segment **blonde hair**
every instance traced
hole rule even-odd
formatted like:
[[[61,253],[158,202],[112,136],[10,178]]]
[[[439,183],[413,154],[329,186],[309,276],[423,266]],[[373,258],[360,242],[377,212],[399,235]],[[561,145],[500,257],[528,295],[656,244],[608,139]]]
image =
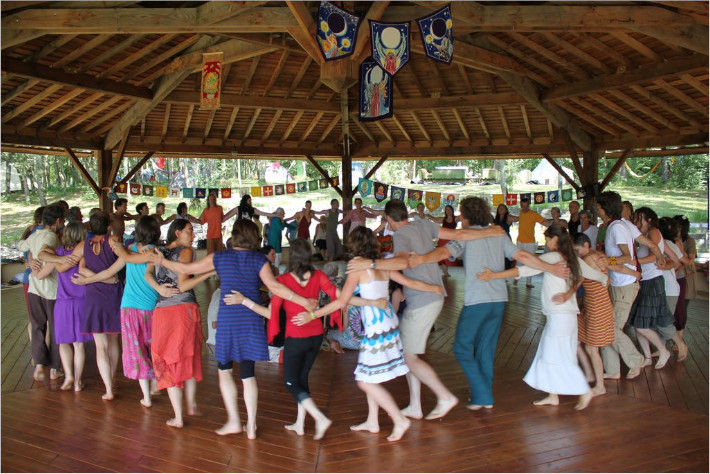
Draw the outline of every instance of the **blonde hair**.
[[[87,237],[87,233],[86,229],[82,223],[78,222],[71,222],[65,226],[62,235],[62,243],[66,250],[73,248]]]

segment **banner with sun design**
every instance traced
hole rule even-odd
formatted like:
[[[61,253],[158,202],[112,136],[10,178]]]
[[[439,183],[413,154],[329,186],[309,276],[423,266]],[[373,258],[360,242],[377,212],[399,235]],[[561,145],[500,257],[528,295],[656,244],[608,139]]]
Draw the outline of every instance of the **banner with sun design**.
[[[323,0],[320,4],[318,16],[318,27],[316,33],[316,40],[326,61],[330,61],[340,59],[352,55],[354,50],[361,18],[358,17]]]
[[[370,57],[360,65],[360,84],[359,121],[374,121],[393,116],[392,91],[392,76],[386,74],[379,64]]]
[[[393,76],[408,62],[410,54],[409,40],[410,22],[398,23],[385,23],[369,20],[371,35],[371,39],[372,57],[387,73]]]
[[[435,13],[417,20],[424,49],[427,56],[433,59],[447,64],[451,63],[453,56],[453,34],[450,4]]]
[[[203,53],[200,110],[212,110],[220,108],[221,82],[223,52],[214,52],[212,53]]]

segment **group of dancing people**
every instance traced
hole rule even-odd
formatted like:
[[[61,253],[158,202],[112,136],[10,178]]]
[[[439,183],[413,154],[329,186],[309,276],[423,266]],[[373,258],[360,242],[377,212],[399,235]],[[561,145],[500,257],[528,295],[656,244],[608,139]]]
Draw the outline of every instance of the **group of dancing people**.
[[[258,395],[255,362],[269,360],[268,343],[284,332],[283,374],[285,387],[297,403],[296,420],[285,428],[303,436],[307,414],[315,421],[314,439],[321,439],[332,423],[312,399],[307,379],[323,342],[325,316],[342,331],[341,310],[354,304],[361,329],[355,379],[368,400],[368,419],[350,429],[378,433],[380,407],[392,418],[391,442],[403,438],[413,419],[440,419],[460,402],[423,358],[429,335],[447,297],[438,263],[462,257],[465,271],[464,304],[456,329],[454,351],[470,386],[469,410],[493,409],[493,361],[508,294],[505,278],[530,276],[543,271],[542,308],[547,320],[536,355],[524,379],[531,387],[549,393],[535,405],[558,405],[558,395],[580,395],[576,409],[584,409],[594,396],[604,393],[604,378],[620,377],[619,354],[629,368],[628,379],[651,363],[650,343],[656,348],[657,370],[663,367],[671,355],[665,340],[676,343],[679,362],[688,355],[681,328],[674,326],[673,313],[682,298],[665,293],[669,279],[680,281],[677,270],[695,259],[691,249],[682,250],[685,241],[691,239],[675,219],[658,219],[651,209],[641,207],[632,215],[636,225],[623,218],[620,195],[609,191],[598,196],[597,212],[605,224],[604,253],[593,249],[585,233],[570,234],[566,226],[549,221],[545,234],[547,252],[541,256],[513,244],[504,226],[495,226],[487,201],[477,197],[462,198],[458,217],[449,209],[440,224],[420,213],[414,220],[403,201],[388,200],[383,212],[383,224],[392,235],[393,251],[384,259],[376,233],[360,222],[344,239],[349,271],[341,289],[312,264],[313,246],[305,237],[292,240],[286,272],[276,277],[261,248],[262,234],[249,212],[239,213],[232,228],[229,248],[212,252],[200,260],[194,260],[192,219],[185,212],[171,220],[165,244],[160,242],[160,222],[150,214],[138,217],[133,242],[126,246],[114,227],[116,216],[98,210],[90,216],[88,230],[79,220],[64,225],[65,211],[58,204],[43,208],[40,227],[19,245],[31,255],[28,302],[31,324],[31,344],[36,380],[43,380],[45,367],[51,367],[51,378],[66,377],[61,389],[81,391],[84,356],[83,342],[95,339],[97,364],[105,388],[104,401],[114,399],[118,359],[122,359],[124,376],[139,382],[143,397],[139,403],[149,409],[155,392],[166,388],[175,414],[166,424],[180,429],[184,424],[183,397],[187,415],[197,415],[196,386],[202,378],[202,320],[193,289],[215,273],[222,287],[214,340],[219,382],[228,420],[217,432],[220,436],[245,432],[249,439],[256,438]],[[409,404],[402,410],[381,383],[405,374],[409,389]],[[406,307],[399,318],[390,301],[390,280],[402,285]],[[232,372],[237,361],[248,419],[242,425],[238,409],[238,388]],[[425,418],[421,400],[422,384],[432,390],[438,402]],[[643,356],[623,331],[627,321],[635,330]],[[331,302],[318,308],[318,296],[324,291]],[[577,306],[578,287],[585,288],[582,309]],[[259,297],[264,285],[271,295],[269,302]]]

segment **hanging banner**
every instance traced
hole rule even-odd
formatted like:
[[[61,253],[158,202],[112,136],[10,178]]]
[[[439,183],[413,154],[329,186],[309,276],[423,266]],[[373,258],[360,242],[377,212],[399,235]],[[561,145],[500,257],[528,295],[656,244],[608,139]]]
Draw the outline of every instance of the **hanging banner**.
[[[220,189],[218,188],[208,188],[207,196],[208,195],[213,195],[216,197],[218,197],[220,193]]]
[[[262,189],[262,195],[265,197],[269,197],[274,195],[274,187],[270,185],[268,186],[263,186]]]
[[[441,203],[441,193],[437,192],[433,192],[427,191],[426,194],[425,205],[428,210],[432,212],[439,208]]]
[[[319,190],[318,189],[319,185],[319,181],[318,180],[308,181],[308,187],[309,191]],[[320,186],[323,188],[323,187],[327,187],[327,181],[324,179],[321,180],[321,185],[325,182],[325,186]]]
[[[400,187],[394,186],[390,186],[391,192],[391,199],[400,200],[404,201],[405,193],[405,189]]]
[[[207,194],[205,193],[207,192],[206,188],[195,188],[195,198],[198,199],[205,199]]]
[[[337,175],[336,177],[331,177],[330,179],[332,187],[333,186],[339,186],[339,178]],[[326,183],[327,185],[327,182]]]
[[[506,194],[506,205],[510,206],[518,204],[517,203],[518,194]]]
[[[307,182],[300,182],[298,183],[297,184],[297,189],[299,193],[304,192],[308,191],[307,190],[308,185]]]
[[[447,64],[451,63],[453,56],[453,31],[452,27],[453,23],[449,4],[435,13],[417,20],[418,25],[425,53],[429,57],[433,59]]]
[[[114,187],[114,191],[115,193],[126,194],[128,189],[127,183],[119,183]]]
[[[155,186],[154,190],[155,194],[155,197],[162,198],[164,198],[168,196],[168,191],[167,187],[163,186]]]
[[[288,194],[292,194],[296,193],[296,184],[294,183],[287,183],[286,186],[286,193]]]
[[[194,188],[183,188],[182,191],[182,196],[183,198],[192,199],[194,196]]]
[[[415,208],[419,203],[423,201],[423,191],[418,190],[409,189],[407,193],[408,204],[411,208]]]
[[[564,201],[571,201],[573,198],[573,189],[569,188],[570,189],[563,189],[561,193],[561,200]]]
[[[181,195],[181,189],[179,188],[169,188],[169,193],[170,197],[180,197]]]
[[[318,186],[320,189],[324,189],[328,187],[328,181],[324,178],[320,178],[322,179],[318,180]]]
[[[455,194],[451,193],[447,193],[443,195],[443,204],[445,205],[449,205],[455,208],[456,210],[456,206],[458,198],[459,197]]]
[[[140,195],[141,193],[141,185],[139,184],[132,184],[134,183],[130,184],[130,194],[133,195]]]
[[[203,53],[202,78],[201,85],[200,110],[213,110],[221,108],[220,107],[222,64],[223,52],[214,52],[210,53]]]
[[[492,198],[493,206],[498,206],[505,203],[504,195],[502,194],[493,194],[493,200]]]
[[[393,116],[392,90],[393,86],[392,77],[384,72],[380,65],[371,58],[367,59],[360,64],[360,84],[359,117],[360,121],[374,121]]]
[[[354,50],[361,18],[358,17],[326,1],[321,1],[318,14],[318,23],[319,27],[316,32],[316,40],[326,61],[330,61],[340,59],[352,55]]]
[[[255,186],[250,188],[250,195],[253,197],[261,197],[262,195],[262,191],[261,187],[257,186]]]
[[[486,195],[482,196],[478,196],[481,198],[486,201],[486,203],[490,206],[492,200],[490,195]]]
[[[152,185],[144,185],[142,191],[142,195],[145,196],[153,196],[154,192],[154,189]]]
[[[390,75],[394,75],[409,61],[409,38],[410,22],[396,23],[385,23],[369,20],[372,54],[373,59]]]
[[[388,185],[378,182],[376,182],[373,184],[375,191],[374,195],[377,202],[381,202],[387,198],[388,194]]]
[[[362,178],[359,178],[358,190],[363,198],[368,196],[370,195],[372,191],[373,181],[371,180],[366,179]]]
[[[545,201],[545,193],[543,192],[535,192],[534,195],[534,203],[537,204],[543,204]]]
[[[550,203],[557,203],[559,200],[559,195],[558,191],[548,191],[547,194],[547,202]]]
[[[278,184],[274,186],[274,194],[277,195],[284,195],[285,193],[285,186],[282,184]]]
[[[230,199],[232,195],[232,189],[230,188],[221,188],[221,198],[226,199]]]
[[[521,202],[527,198],[528,201],[532,202],[532,198],[531,193],[521,193],[520,196],[520,200]]]

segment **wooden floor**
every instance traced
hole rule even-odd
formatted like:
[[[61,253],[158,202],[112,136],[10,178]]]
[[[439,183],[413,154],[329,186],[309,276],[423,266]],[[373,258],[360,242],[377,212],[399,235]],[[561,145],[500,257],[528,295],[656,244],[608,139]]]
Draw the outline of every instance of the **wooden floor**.
[[[319,356],[310,377],[312,398],[335,423],[322,442],[313,442],[313,424],[308,420],[306,436],[300,437],[282,428],[295,419],[295,404],[282,385],[279,364],[259,362],[257,369],[260,390],[258,439],[251,441],[240,435],[220,437],[212,432],[227,420],[216,378],[217,369],[209,347],[204,349],[205,379],[197,386],[201,417],[188,417],[184,430],[169,429],[163,422],[173,414],[166,394],[155,398],[152,409],[141,408],[138,384],[121,377],[116,401],[109,403],[101,401],[102,386],[91,354],[87,359],[86,390],[78,394],[60,391],[58,382],[34,383],[27,339],[25,307],[21,289],[2,290],[2,349],[1,470],[29,472],[136,472],[254,472],[434,472],[475,471],[479,472],[586,471],[623,472],[708,472],[708,302],[692,301],[686,335],[691,357],[679,364],[673,359],[660,372],[648,367],[636,380],[606,381],[608,394],[594,399],[587,411],[573,411],[574,397],[562,397],[560,407],[534,407],[530,402],[540,395],[521,380],[536,350],[545,317],[540,314],[540,281],[533,290],[509,285],[510,298],[496,356],[495,409],[473,413],[460,406],[442,421],[415,421],[402,441],[393,443],[385,441],[392,424],[383,413],[380,418],[381,434],[351,433],[348,426],[365,420],[367,409],[365,398],[352,381],[357,354],[339,355],[323,351]],[[462,269],[453,269],[454,278],[447,280],[449,298],[431,336],[428,360],[437,370],[443,381],[464,402],[468,396],[468,386],[451,351],[454,329],[462,301]],[[406,382],[401,378],[385,384],[402,407],[407,403]],[[201,306],[205,310],[214,285],[211,281],[197,290]],[[434,407],[434,396],[425,388],[423,399],[425,411]]]

